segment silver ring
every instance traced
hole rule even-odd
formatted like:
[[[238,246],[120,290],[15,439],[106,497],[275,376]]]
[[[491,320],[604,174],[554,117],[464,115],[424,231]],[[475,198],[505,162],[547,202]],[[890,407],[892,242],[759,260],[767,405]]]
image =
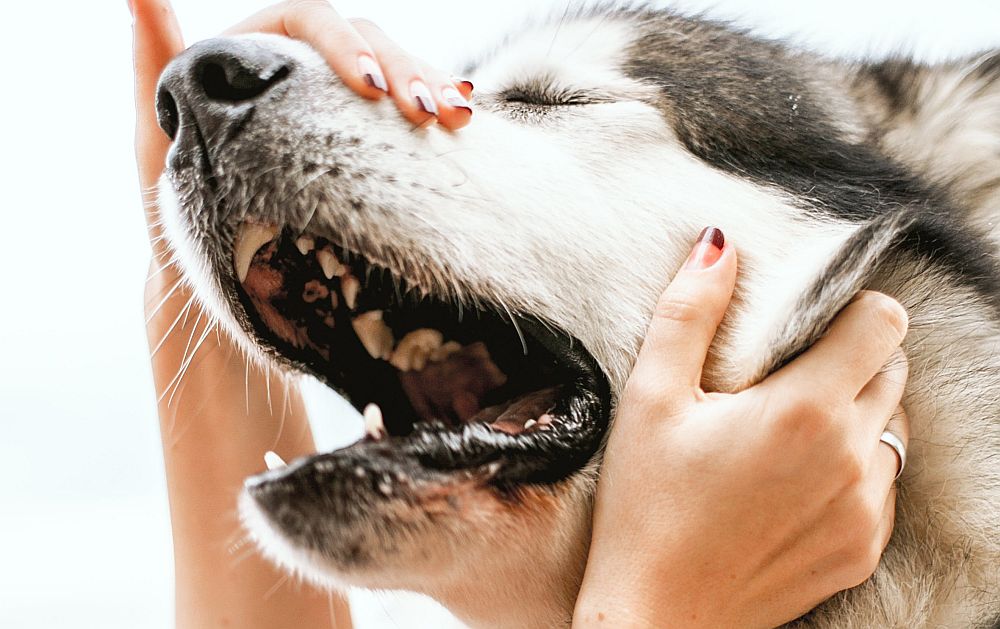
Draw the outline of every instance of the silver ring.
[[[899,460],[899,467],[894,480],[898,480],[904,469],[906,464],[906,447],[900,438],[896,435],[888,431],[884,431],[881,435],[879,440],[892,448],[895,452]]]

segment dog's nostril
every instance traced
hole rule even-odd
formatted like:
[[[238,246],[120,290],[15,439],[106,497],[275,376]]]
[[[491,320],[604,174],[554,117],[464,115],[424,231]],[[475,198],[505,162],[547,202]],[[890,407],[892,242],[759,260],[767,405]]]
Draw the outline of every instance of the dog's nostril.
[[[162,130],[169,136],[171,140],[175,140],[179,126],[179,114],[176,102],[167,88],[161,85],[156,94],[156,110],[158,123]]]
[[[290,70],[287,65],[261,70],[254,69],[244,66],[238,59],[229,58],[225,59],[204,60],[195,72],[206,95],[209,99],[226,102],[239,102],[254,99],[262,94],[273,85],[281,81],[289,75]]]

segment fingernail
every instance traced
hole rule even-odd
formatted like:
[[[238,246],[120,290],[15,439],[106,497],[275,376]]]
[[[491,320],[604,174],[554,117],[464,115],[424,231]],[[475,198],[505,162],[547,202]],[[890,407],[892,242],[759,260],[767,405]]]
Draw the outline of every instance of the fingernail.
[[[126,0],[130,14],[134,15],[134,6],[133,1],[135,0]]]
[[[470,81],[466,79],[462,79],[457,77],[453,78],[453,82],[460,84],[464,88],[471,93],[475,89],[474,84]]]
[[[388,92],[388,86],[385,78],[380,68],[373,58],[367,55],[360,55],[358,59],[358,69],[368,87],[373,87],[384,92]]]
[[[430,92],[425,84],[421,81],[413,81],[410,86],[410,92],[412,97],[416,102],[421,110],[429,114],[437,116],[438,112],[437,106],[432,97]]]
[[[725,243],[725,239],[722,231],[714,227],[706,227],[701,233],[691,253],[684,266],[687,270],[701,270],[709,268],[717,262],[721,257]]]
[[[447,87],[442,90],[443,100],[450,106],[454,108],[466,110],[468,113],[472,114],[472,109],[468,101],[462,96],[458,90],[452,87]]]

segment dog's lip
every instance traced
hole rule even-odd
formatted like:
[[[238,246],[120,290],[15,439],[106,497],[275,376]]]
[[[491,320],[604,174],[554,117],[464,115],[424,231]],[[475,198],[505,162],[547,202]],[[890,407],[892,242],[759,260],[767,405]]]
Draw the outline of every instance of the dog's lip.
[[[246,490],[255,496],[302,483],[307,487],[349,476],[371,479],[371,494],[392,495],[384,486],[401,482],[432,482],[438,485],[474,480],[480,484],[501,487],[527,483],[548,484],[559,482],[584,467],[598,451],[608,425],[610,399],[607,382],[587,354],[577,347],[570,350],[585,364],[551,413],[555,419],[546,430],[510,434],[481,423],[470,423],[455,427],[436,422],[419,422],[410,434],[399,436],[388,435],[378,439],[368,436],[345,448],[302,457],[285,466],[270,470],[246,479]],[[525,321],[525,328],[534,332],[532,325]]]

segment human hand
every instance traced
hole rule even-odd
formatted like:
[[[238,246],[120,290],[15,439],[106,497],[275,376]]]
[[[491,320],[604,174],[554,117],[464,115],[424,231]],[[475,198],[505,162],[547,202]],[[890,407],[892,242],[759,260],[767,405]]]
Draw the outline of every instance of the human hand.
[[[826,335],[805,353],[757,385],[737,394],[706,393],[700,388],[701,370],[710,344],[730,300],[736,277],[736,251],[710,230],[660,299],[636,364],[623,393],[608,445],[596,499],[592,544],[573,626],[655,627],[773,627],[796,618],[835,593],[860,584],[873,573],[892,532],[898,459],[895,451],[878,440],[885,429],[907,441],[907,422],[899,405],[906,378],[906,362],[898,348],[907,330],[907,316],[898,302],[876,292],[863,292],[835,318]]]

